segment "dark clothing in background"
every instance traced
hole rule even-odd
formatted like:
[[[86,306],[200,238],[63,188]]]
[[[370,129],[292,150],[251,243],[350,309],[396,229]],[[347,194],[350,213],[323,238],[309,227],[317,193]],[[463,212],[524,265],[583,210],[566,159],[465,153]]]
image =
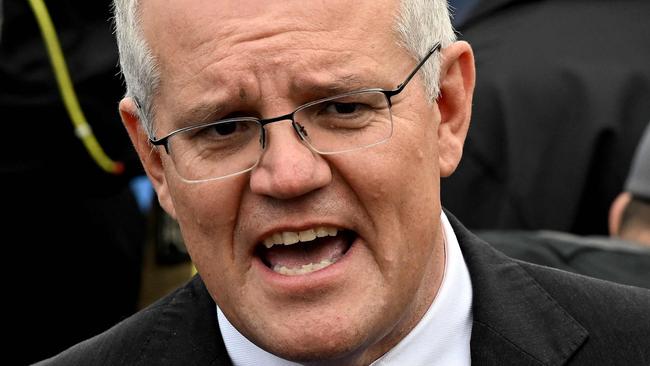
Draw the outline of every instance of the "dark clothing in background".
[[[456,26],[463,23],[467,17],[471,12],[472,8],[481,0],[449,0],[448,4],[450,8],[452,16],[452,22],[454,26]]]
[[[605,237],[581,237],[565,233],[546,231],[535,232],[517,231],[479,231],[477,235],[510,257],[533,263],[560,269],[584,275],[627,285],[642,287],[650,289],[650,247],[622,240]]]
[[[584,234],[607,234],[607,221],[609,206],[623,186],[636,145],[650,116],[650,2],[643,0],[600,1],[552,0],[542,1],[520,0],[492,0],[479,2],[459,28],[461,38],[469,41],[475,51],[477,78],[472,120],[462,160],[456,172],[442,182],[442,203],[469,227],[476,229],[511,229],[534,230],[544,229]]]
[[[646,347],[647,331],[650,326],[650,290],[620,285],[514,260],[503,255],[469,232],[452,216],[448,214],[470,273],[473,290],[471,352],[472,364],[485,366],[519,365],[645,365],[650,363],[650,348]],[[163,299],[104,333],[40,364],[44,365],[231,365],[217,322],[216,306],[198,275],[189,283]]]
[[[90,157],[74,133],[72,124],[63,104],[37,22],[26,0],[2,0],[3,20],[0,44],[0,117],[2,121],[2,142],[0,146],[0,191],[3,213],[0,225],[3,236],[3,266],[9,289],[5,291],[10,309],[3,328],[7,335],[4,358],[17,365],[29,363],[54,354],[81,340],[100,332],[136,311],[139,286],[145,222],[128,187],[129,179],[141,172],[140,165],[121,123],[117,107],[124,88],[118,76],[117,53],[110,23],[109,1],[46,1],[82,108],[99,142],[110,157],[125,162],[127,171],[119,177],[103,172]]]
[[[2,115],[3,141],[0,145],[0,173],[5,174],[20,174],[55,177],[57,181],[92,194],[119,191],[132,176],[141,173],[141,167],[119,117],[118,103],[125,90],[119,76],[117,48],[111,29],[109,1],[96,1],[66,0],[47,3],[81,106],[99,142],[111,158],[124,161],[128,170],[127,174],[117,176],[104,173],[90,157],[74,132],[73,126],[64,107],[35,17],[25,0],[3,0],[4,20],[0,43],[0,104]]]

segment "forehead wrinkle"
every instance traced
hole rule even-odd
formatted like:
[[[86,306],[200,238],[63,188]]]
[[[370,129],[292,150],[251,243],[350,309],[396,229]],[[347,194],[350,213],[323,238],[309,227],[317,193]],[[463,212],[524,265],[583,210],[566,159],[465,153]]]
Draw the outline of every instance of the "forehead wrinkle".
[[[188,111],[186,115],[192,124],[197,124],[207,122],[209,122],[213,119],[212,116],[222,113],[226,108],[222,105],[213,103],[203,102],[191,107]]]
[[[360,89],[368,86],[367,82],[362,78],[354,74],[335,75],[334,73],[329,73],[330,77],[316,77],[302,76],[292,79],[289,86],[291,93],[302,94],[308,93],[326,96],[339,94]]]
[[[339,33],[339,37],[346,34],[345,30],[349,31],[359,28],[358,17],[351,15],[348,9],[326,6],[323,1],[317,10],[307,7],[296,6],[287,11],[287,9],[276,9],[272,7],[266,9],[262,12],[254,10],[255,6],[250,9],[242,9],[239,5],[231,16],[226,16],[226,26],[222,35],[227,35],[235,43],[247,43],[262,40],[271,40],[277,36],[298,35],[295,37],[304,40],[313,39],[313,33],[331,32],[335,31]],[[254,12],[254,26],[241,26],[251,22],[251,16]],[[222,30],[225,24],[220,24]],[[246,14],[248,10],[252,14]]]

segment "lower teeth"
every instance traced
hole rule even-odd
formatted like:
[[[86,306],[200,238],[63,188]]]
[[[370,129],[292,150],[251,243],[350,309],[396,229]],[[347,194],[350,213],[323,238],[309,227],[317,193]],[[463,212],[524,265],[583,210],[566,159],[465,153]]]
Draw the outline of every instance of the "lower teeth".
[[[310,273],[327,267],[336,262],[339,258],[335,258],[331,259],[325,259],[317,263],[312,263],[306,264],[296,268],[289,268],[283,265],[276,265],[273,267],[273,271],[281,274],[291,276],[302,275]]]

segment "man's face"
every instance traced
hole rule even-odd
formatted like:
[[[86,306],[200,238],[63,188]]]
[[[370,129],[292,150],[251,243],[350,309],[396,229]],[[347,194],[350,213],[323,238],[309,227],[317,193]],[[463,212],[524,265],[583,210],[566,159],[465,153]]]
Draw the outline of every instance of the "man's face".
[[[161,160],[161,177],[154,181],[163,206],[179,221],[188,250],[211,295],[234,326],[253,342],[273,353],[295,360],[338,359],[368,363],[396,344],[417,322],[434,298],[444,270],[444,252],[439,224],[438,128],[441,114],[435,103],[428,103],[419,74],[393,101],[393,135],[387,143],[345,154],[320,156],[301,143],[288,120],[267,125],[267,147],[257,167],[249,173],[222,180],[195,184],[181,181],[164,149],[155,149]],[[398,46],[392,28],[398,5],[390,1],[192,1],[145,1],[142,8],[144,33],[160,64],[162,79],[156,98],[156,136],[160,137],[188,123],[239,115],[270,117],[286,114],[305,102],[346,91],[372,87],[395,88],[417,62]],[[297,233],[324,230],[338,233],[312,242],[266,248],[263,241],[280,233],[288,242]],[[307,263],[327,263],[335,259],[335,263],[319,270],[302,268]],[[273,267],[301,268],[294,276],[276,272]]]

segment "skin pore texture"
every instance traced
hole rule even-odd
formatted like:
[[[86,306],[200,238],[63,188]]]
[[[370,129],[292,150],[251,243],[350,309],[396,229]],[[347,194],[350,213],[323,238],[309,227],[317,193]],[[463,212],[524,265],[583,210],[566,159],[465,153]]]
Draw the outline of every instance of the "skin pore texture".
[[[164,148],[152,148],[140,125],[133,100],[126,98],[120,104],[121,115],[164,209],[179,221],[188,250],[207,288],[230,322],[251,341],[282,358],[316,364],[369,364],[399,342],[415,326],[434,299],[444,274],[444,247],[440,223],[439,179],[452,173],[460,159],[469,118],[474,77],[472,51],[465,42],[457,42],[442,50],[441,95],[435,103],[427,100],[420,74],[393,101],[393,135],[387,143],[345,154],[320,156],[301,143],[288,120],[266,126],[267,146],[257,167],[248,173],[222,180],[193,184],[181,180]],[[399,3],[385,0],[341,1],[192,1],[146,0],[141,3],[143,32],[161,68],[161,82],[154,99],[156,137],[163,136],[177,128],[234,114],[270,117],[284,114],[309,101],[347,91],[370,87],[395,88],[418,62],[398,45],[392,27]],[[341,259],[326,268],[303,275],[288,276],[273,272],[257,255],[262,241],[275,233],[296,232],[321,226],[343,229],[350,233],[351,245]]]

